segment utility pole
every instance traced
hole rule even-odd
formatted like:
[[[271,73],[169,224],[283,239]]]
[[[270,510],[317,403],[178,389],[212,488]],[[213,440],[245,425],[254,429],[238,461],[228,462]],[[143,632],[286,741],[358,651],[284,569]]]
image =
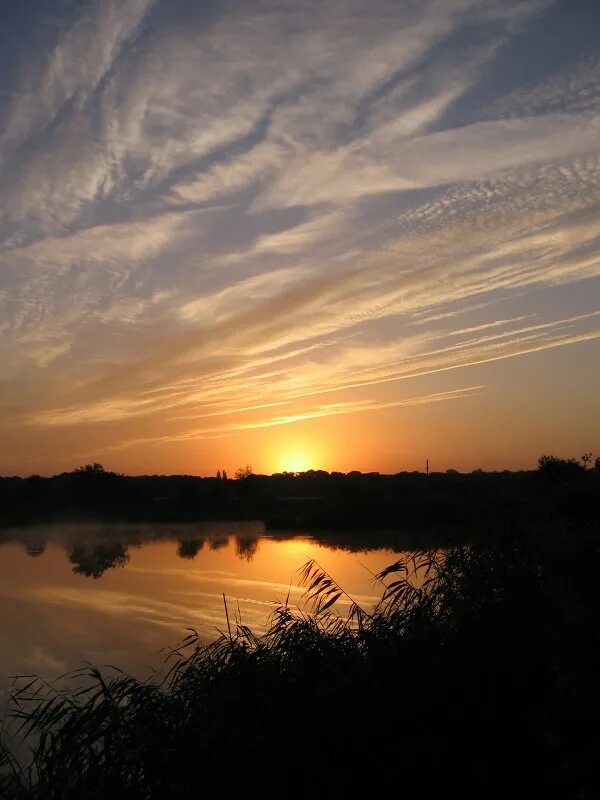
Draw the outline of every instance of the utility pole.
[[[428,477],[429,473],[429,459],[427,459],[426,462],[426,474]]]

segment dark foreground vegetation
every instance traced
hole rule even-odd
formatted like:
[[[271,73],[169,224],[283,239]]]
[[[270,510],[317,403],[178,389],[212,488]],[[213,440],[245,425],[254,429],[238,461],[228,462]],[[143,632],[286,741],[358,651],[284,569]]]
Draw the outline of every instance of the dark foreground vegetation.
[[[397,527],[418,530],[417,541],[442,543],[442,549],[423,550],[407,563],[401,559],[374,578],[382,594],[376,609],[362,609],[315,563],[308,563],[300,579],[307,590],[303,607],[276,606],[268,634],[258,638],[225,606],[223,636],[207,647],[194,632],[166,660],[164,674],[141,682],[116,670],[87,667],[52,684],[34,677],[18,679],[0,728],[0,797],[12,800],[101,800],[105,798],[266,798],[287,796],[374,796],[415,792],[420,796],[587,798],[599,797],[600,716],[600,550],[598,466],[542,456],[537,472],[456,474],[344,475],[312,473],[266,477],[246,473],[237,480],[186,478],[127,478],[92,467],[49,479],[4,479],[0,485],[4,521],[16,515],[149,517],[187,515],[263,517],[300,524],[327,520],[330,527]],[[95,577],[128,557],[126,543],[74,543],[68,554],[78,572]],[[181,558],[192,558],[203,543],[196,539],[179,543]],[[335,531],[323,534],[334,547]],[[30,542],[32,556],[44,549]]]
[[[418,529],[478,532],[482,527],[503,530],[511,526],[587,517],[597,502],[600,485],[600,458],[593,467],[590,453],[580,461],[541,456],[538,470],[518,472],[475,472],[464,474],[452,470],[442,473],[403,472],[393,475],[353,472],[347,474],[312,470],[298,474],[254,475],[249,467],[239,471],[237,479],[229,479],[223,474],[213,478],[190,476],[127,476],[105,470],[97,463],[45,479],[38,476],[0,478],[0,526],[60,520],[99,519],[109,521],[264,520],[271,529],[333,530]]]
[[[14,799],[158,798],[376,797],[418,792],[418,796],[596,798],[598,794],[600,675],[600,558],[596,520],[589,516],[583,525],[553,536],[533,532],[481,538],[476,545],[421,553],[408,563],[399,561],[377,576],[383,598],[373,612],[358,607],[316,563],[308,563],[301,578],[307,592],[304,612],[285,605],[276,608],[268,635],[259,639],[230,613],[222,637],[206,648],[193,633],[167,660],[167,677],[140,682],[113,670],[109,675],[87,667],[54,687],[34,678],[18,684],[9,709],[8,727],[30,743],[31,755],[17,758],[4,748],[1,797]]]

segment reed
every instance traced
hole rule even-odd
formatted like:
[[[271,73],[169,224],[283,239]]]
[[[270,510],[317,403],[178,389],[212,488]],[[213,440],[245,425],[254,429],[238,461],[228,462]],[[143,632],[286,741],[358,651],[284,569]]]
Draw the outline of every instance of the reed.
[[[206,646],[193,628],[177,648],[166,653],[164,674],[140,682],[114,668],[105,673],[89,665],[51,684],[34,677],[20,679],[10,700],[9,723],[31,750],[28,758],[17,759],[5,741],[0,752],[2,798],[87,798],[280,797],[284,794],[355,794],[359,781],[367,781],[370,793],[416,791],[428,797],[460,788],[462,796],[545,796],[593,797],[596,789],[597,734],[582,734],[600,709],[596,676],[600,650],[593,579],[600,573],[597,546],[588,544],[566,555],[536,536],[504,541],[501,546],[454,547],[444,552],[424,551],[394,563],[373,578],[382,591],[375,609],[362,609],[316,561],[307,562],[299,576],[306,593],[300,608],[286,602],[275,607],[268,632],[259,638],[239,619],[231,620],[227,632]]]

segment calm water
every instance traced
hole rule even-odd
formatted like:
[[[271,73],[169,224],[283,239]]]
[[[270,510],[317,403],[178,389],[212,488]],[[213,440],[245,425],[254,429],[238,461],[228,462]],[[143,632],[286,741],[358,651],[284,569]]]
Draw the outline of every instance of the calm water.
[[[176,525],[51,525],[0,531],[0,693],[3,709],[9,687],[9,675],[34,672],[50,679],[87,661],[100,665],[113,664],[142,678],[161,664],[160,648],[177,644],[191,625],[209,640],[226,626],[222,593],[226,594],[229,610],[256,631],[264,631],[274,603],[290,594],[291,602],[299,602],[302,592],[296,586],[299,568],[310,558],[315,558],[359,603],[369,606],[378,598],[370,572],[376,572],[398,557],[379,537],[376,550],[363,549],[370,541],[339,537],[325,545],[308,536],[270,537],[259,523]]]

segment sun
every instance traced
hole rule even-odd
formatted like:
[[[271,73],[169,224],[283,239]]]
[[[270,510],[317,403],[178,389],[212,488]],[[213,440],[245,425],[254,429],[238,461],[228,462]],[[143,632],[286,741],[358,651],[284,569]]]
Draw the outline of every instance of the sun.
[[[290,436],[289,438],[279,437],[272,442],[268,450],[270,470],[275,473],[287,472],[292,473],[302,473],[312,470],[319,470],[326,461],[326,454],[323,443],[308,436]]]
[[[281,471],[290,472],[305,472],[313,467],[312,461],[309,454],[305,451],[297,450],[291,450],[283,453],[280,460],[281,466]]]

